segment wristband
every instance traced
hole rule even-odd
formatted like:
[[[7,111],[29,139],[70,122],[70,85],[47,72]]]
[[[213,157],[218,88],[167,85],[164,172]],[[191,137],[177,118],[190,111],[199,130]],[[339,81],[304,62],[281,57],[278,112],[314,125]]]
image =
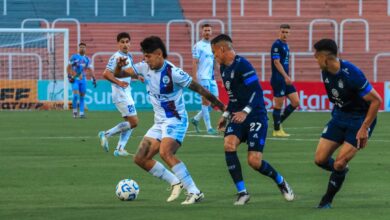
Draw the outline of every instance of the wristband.
[[[248,114],[251,112],[252,108],[248,106],[246,106],[242,111]]]

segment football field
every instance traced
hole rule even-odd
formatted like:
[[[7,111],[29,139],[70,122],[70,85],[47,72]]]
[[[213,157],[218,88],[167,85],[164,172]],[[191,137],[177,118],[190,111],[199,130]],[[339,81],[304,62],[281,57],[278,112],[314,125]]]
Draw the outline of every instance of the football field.
[[[292,202],[285,202],[273,181],[250,169],[246,162],[247,145],[240,145],[239,154],[247,188],[252,197],[247,205],[239,207],[233,206],[236,190],[227,169],[224,157],[222,136],[208,136],[204,131],[198,135],[190,123],[183,145],[177,154],[186,164],[197,185],[205,194],[205,199],[201,203],[185,207],[179,204],[185,199],[184,192],[178,201],[170,203],[164,202],[169,194],[168,185],[142,170],[132,162],[132,157],[116,158],[112,153],[117,143],[118,137],[110,139],[110,153],[105,153],[100,146],[97,136],[98,131],[110,128],[122,120],[118,112],[87,112],[87,119],[72,119],[70,111],[42,111],[38,112],[0,112],[0,220],[23,219],[128,219],[165,219],[214,219],[341,219],[345,220],[368,219],[389,219],[390,213],[390,113],[379,113],[377,125],[367,148],[358,153],[350,164],[350,170],[343,187],[333,202],[333,209],[327,210],[314,209],[326,189],[329,173],[322,170],[313,163],[316,146],[323,127],[330,117],[330,113],[294,113],[284,124],[285,130],[292,135],[288,138],[278,139],[271,137],[272,131],[269,127],[264,157],[269,162],[283,175],[292,187],[296,195],[296,200]],[[140,194],[136,201],[122,202],[115,197],[115,187],[119,180],[132,177],[140,185]],[[153,112],[139,112],[140,121],[127,146],[129,152],[134,153],[142,137],[153,122]],[[214,112],[211,117],[215,122],[219,114]]]

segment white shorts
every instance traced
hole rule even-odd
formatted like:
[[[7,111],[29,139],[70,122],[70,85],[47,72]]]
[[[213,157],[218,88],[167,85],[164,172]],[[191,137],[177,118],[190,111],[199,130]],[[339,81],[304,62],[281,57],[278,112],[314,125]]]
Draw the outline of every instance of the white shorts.
[[[119,112],[121,113],[122,117],[130,116],[134,116],[137,115],[137,114],[133,99],[127,99],[127,101],[123,102],[114,103]]]
[[[160,141],[164,138],[171,138],[175,140],[181,145],[183,141],[188,127],[188,120],[187,118],[183,118],[180,120],[176,118],[170,118],[163,121],[155,123],[147,132],[144,136],[159,140]]]
[[[216,81],[211,79],[204,79],[200,80],[199,84],[206,89],[212,94],[217,97],[219,96],[218,87]]]

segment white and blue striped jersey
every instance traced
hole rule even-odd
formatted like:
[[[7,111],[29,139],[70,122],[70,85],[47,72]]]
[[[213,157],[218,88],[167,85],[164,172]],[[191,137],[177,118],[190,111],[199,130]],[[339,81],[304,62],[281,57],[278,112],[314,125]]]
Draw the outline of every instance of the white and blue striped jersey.
[[[152,106],[155,113],[155,123],[163,121],[166,119],[175,117],[179,119],[187,118],[187,114],[183,96],[183,89],[189,86],[192,81],[192,77],[181,69],[176,67],[168,61],[165,61],[163,66],[158,70],[152,70],[146,62],[141,62],[134,65],[134,70],[138,73],[143,75],[145,79],[146,90],[149,95]]]
[[[122,88],[114,83],[111,83],[112,91],[112,95],[113,103],[115,103],[124,102],[130,98],[132,99],[131,94],[131,86],[130,86],[131,81],[131,77],[127,77],[125,78],[117,78],[118,80],[126,82],[130,85],[126,87],[127,88]],[[117,63],[117,59],[120,57],[127,57],[128,62],[126,66],[122,67],[122,70],[129,68],[133,66],[133,61],[132,57],[130,53],[126,54],[120,51],[117,51],[116,53],[112,55],[106,67],[110,72],[114,73]]]
[[[197,71],[197,79],[200,80],[207,79],[211,80],[210,79],[214,80],[214,56],[212,52],[210,41],[204,40],[202,40],[198,42],[193,46],[192,54],[193,58],[198,59],[199,61]]]

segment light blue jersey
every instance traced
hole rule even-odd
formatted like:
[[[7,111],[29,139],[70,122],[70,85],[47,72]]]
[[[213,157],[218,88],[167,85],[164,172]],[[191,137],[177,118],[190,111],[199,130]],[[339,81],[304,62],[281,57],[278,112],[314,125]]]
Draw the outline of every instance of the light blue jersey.
[[[197,72],[197,79],[200,80],[206,80],[204,79],[210,80],[210,79],[214,80],[214,56],[212,52],[210,41],[205,40],[203,39],[195,44],[193,47],[192,54],[193,58],[200,60],[198,65]]]
[[[90,68],[90,60],[88,56],[77,54],[73,54],[69,60],[69,64],[71,65],[72,69],[76,74],[75,80],[81,80],[86,81],[86,69],[89,68]]]

